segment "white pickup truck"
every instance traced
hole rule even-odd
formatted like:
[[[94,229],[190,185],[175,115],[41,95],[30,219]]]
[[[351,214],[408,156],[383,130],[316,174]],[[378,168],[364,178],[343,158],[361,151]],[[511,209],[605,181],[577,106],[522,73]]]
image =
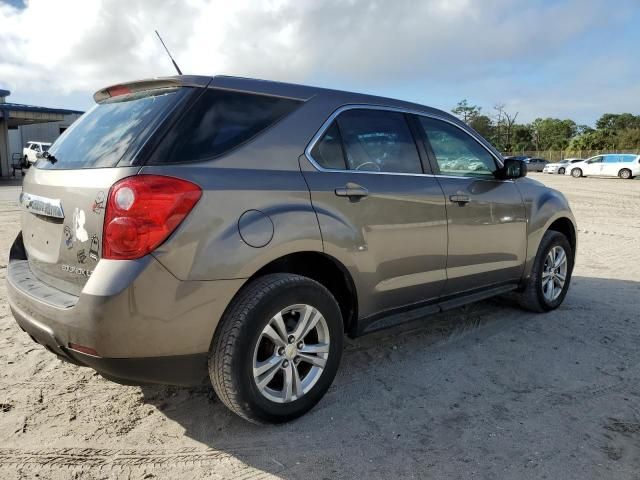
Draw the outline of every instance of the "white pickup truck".
[[[34,141],[29,141],[23,149],[23,158],[25,166],[29,166],[37,161],[43,153],[47,151],[51,145],[51,143]]]

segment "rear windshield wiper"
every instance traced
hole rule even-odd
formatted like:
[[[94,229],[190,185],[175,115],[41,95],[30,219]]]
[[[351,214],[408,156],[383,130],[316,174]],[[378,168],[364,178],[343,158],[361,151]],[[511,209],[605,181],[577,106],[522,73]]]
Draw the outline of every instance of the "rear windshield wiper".
[[[51,154],[47,151],[42,154],[42,158],[46,159],[47,160],[53,164],[57,162],[58,161],[55,156]]]

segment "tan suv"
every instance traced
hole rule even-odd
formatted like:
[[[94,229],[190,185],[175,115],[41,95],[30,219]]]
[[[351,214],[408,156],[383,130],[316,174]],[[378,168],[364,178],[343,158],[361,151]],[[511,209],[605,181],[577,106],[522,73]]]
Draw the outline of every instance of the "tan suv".
[[[396,100],[318,88],[240,78],[181,76],[116,85],[95,93],[96,105],[69,128],[26,175],[21,196],[23,227],[11,250],[7,276],[10,307],[20,327],[39,343],[66,360],[98,370],[103,376],[127,383],[156,382],[189,385],[210,381],[221,400],[236,413],[254,422],[283,422],[303,414],[319,401],[335,377],[340,361],[344,334],[356,335],[510,291],[518,292],[524,306],[541,313],[558,307],[567,293],[576,249],[576,224],[563,195],[526,177],[525,163],[505,159],[471,128],[442,111]]]

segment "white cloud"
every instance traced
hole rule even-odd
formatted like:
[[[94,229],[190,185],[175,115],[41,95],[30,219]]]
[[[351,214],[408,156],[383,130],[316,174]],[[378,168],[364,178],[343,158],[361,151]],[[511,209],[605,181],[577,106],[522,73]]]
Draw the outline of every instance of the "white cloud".
[[[417,92],[422,85],[426,94],[412,100],[423,101],[437,97],[434,89],[444,88],[451,95],[487,102],[511,100],[525,110],[534,108],[541,100],[527,95],[544,95],[536,86],[514,85],[526,72],[546,68],[566,45],[604,21],[617,22],[633,7],[633,0],[617,2],[615,12],[606,0],[568,0],[561,2],[533,2],[526,0],[426,0],[422,1],[330,0],[209,1],[201,0],[30,0],[22,11],[0,2],[0,85],[41,97],[47,93],[54,97],[94,91],[109,84],[146,77],[173,74],[172,67],[155,36],[154,29],[159,29],[184,72],[209,75],[224,73],[373,91],[403,98],[405,91]],[[606,108],[604,102],[588,108]]]

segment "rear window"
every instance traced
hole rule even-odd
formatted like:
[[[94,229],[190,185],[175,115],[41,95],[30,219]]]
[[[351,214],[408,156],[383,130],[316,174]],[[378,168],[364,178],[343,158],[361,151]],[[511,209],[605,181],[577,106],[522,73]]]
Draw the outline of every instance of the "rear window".
[[[112,167],[131,164],[139,149],[153,132],[165,115],[177,101],[189,89],[159,89],[112,98],[94,106],[67,129],[49,149],[50,158],[38,160],[36,167],[42,169],[75,169]]]
[[[211,89],[207,89],[194,105],[181,117],[164,139],[152,163],[176,163],[189,162],[216,157],[249,140],[290,113],[300,105],[301,101],[268,96]]]

